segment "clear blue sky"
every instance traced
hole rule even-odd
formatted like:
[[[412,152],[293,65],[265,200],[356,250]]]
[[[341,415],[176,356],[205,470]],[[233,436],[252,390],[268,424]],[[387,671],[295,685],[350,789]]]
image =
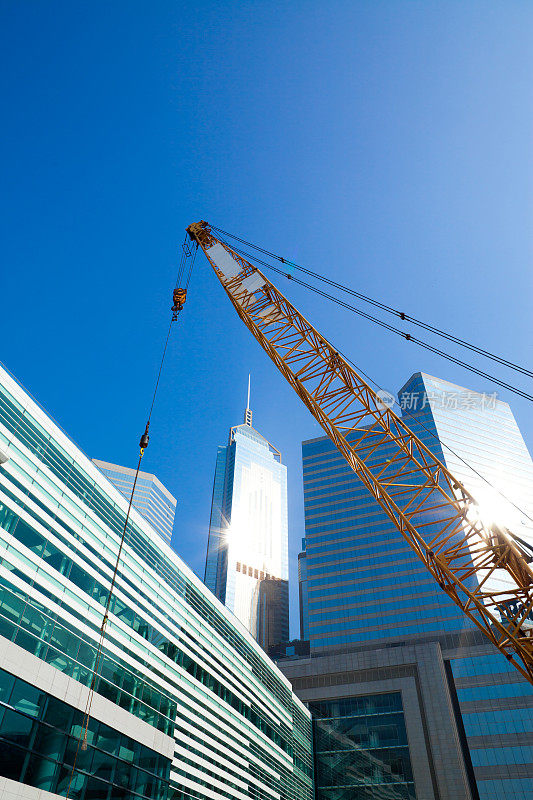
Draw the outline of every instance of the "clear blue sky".
[[[188,223],[204,218],[518,362],[531,364],[533,133],[533,5],[529,2],[429,2],[314,1],[209,3],[1,0],[0,56],[2,80],[1,315],[2,360],[91,457],[134,465],[168,317],[179,247]],[[281,449],[288,467],[293,590],[296,586],[295,557],[303,531],[300,444],[321,432],[234,313],[203,259],[199,257],[186,309],[174,331],[144,467],[157,473],[179,500],[174,546],[196,571],[203,572],[216,446],[225,443],[229,426],[241,421],[250,370],[255,425]],[[280,284],[310,320],[380,383],[393,391],[419,369],[481,391],[494,391],[490,384],[297,289]],[[500,391],[513,408],[531,449],[533,435],[531,404]]]

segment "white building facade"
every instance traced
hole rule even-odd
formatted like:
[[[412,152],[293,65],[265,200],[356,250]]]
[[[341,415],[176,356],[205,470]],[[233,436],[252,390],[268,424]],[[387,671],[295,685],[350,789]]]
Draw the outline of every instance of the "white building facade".
[[[127,508],[126,499],[4,369],[0,368],[0,795],[27,798],[65,796],[70,783],[70,797],[79,800],[228,800],[311,800],[313,793],[310,715],[284,677],[249,634],[200,581],[134,508],[131,515],[114,591],[88,731],[87,748],[79,751],[74,772],[72,755],[77,749],[102,619]]]

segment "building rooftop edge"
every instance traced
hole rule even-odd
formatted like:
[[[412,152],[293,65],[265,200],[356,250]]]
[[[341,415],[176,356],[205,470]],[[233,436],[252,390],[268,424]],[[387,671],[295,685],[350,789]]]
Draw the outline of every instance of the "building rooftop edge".
[[[131,468],[98,459],[92,458],[92,462],[99,468],[109,469],[113,470],[114,469],[129,476],[135,476],[136,470]],[[155,474],[142,471],[139,471],[139,478],[151,479],[155,484],[171,502],[176,506],[177,504],[177,500],[158,478]]]
[[[467,392],[471,392],[475,394],[483,394],[482,392],[454,383],[444,378],[420,371],[416,371],[410,375],[410,376],[397,391],[398,396],[413,379],[419,376],[425,379],[425,378],[447,384],[448,386]],[[320,436],[308,439],[302,440],[302,446],[330,438],[325,434]],[[508,402],[497,397],[495,401],[510,408]]]

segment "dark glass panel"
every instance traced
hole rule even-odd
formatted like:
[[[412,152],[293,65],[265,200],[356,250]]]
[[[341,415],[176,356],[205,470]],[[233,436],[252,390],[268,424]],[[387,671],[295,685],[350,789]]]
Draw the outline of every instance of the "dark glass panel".
[[[79,647],[79,638],[59,625],[56,625],[49,639],[49,644],[64,653],[68,653],[70,656],[75,657]]]
[[[66,732],[70,729],[73,713],[73,708],[65,703],[53,697],[49,697],[42,717],[43,721],[57,728],[61,731]]]
[[[54,791],[56,779],[59,768],[58,764],[37,754],[34,754],[29,757],[22,781],[30,786],[50,792]]]
[[[4,715],[0,731],[0,735],[4,740],[24,747],[28,747],[30,743],[34,721],[30,718],[9,709],[7,709]]]
[[[81,642],[78,653],[77,658],[78,661],[83,664],[90,668],[93,668],[96,656],[96,649],[88,643]]]
[[[87,783],[85,791],[84,800],[108,800],[110,790],[111,786],[94,777],[88,777]]]
[[[98,748],[103,750],[108,753],[118,757],[119,753],[121,740],[121,734],[117,731],[101,723],[99,730],[98,736],[95,743]]]
[[[56,793],[65,796],[69,790],[69,799],[74,800],[81,800],[88,776],[76,771],[72,777],[72,768],[68,766],[60,766],[57,784]]]
[[[136,781],[136,770],[132,768],[132,766],[122,761],[116,761],[114,780],[114,783],[121,788],[126,789],[134,788]]]
[[[18,622],[25,603],[26,601],[10,592],[6,592],[2,600],[2,615],[12,622]],[[8,566],[5,562],[2,566]]]
[[[24,610],[20,624],[22,625],[37,636],[40,636],[45,626],[47,619],[44,614],[35,608],[28,604]]]
[[[40,640],[33,635],[23,630],[18,629],[14,638],[13,639],[17,645],[21,647],[29,653],[36,654],[40,651],[41,645]]]
[[[32,749],[45,756],[55,761],[62,761],[66,742],[66,736],[64,730],[55,730],[46,725],[40,724],[37,732]]]
[[[19,781],[22,773],[26,757],[26,751],[14,746],[11,743],[0,740],[0,774],[4,777],[9,778],[15,781]]]
[[[10,705],[14,707],[16,710],[21,711],[34,717],[38,717],[44,705],[46,694],[35,687],[21,680],[17,680],[11,695]]]
[[[74,562],[69,575],[69,580],[73,582],[76,586],[86,593],[91,594],[96,580]]]
[[[8,621],[4,617],[0,616],[0,635],[9,640],[14,636],[16,630],[13,625],[13,623]]]
[[[133,763],[135,754],[136,745],[135,741],[124,736],[123,735],[121,742],[119,750],[119,758],[123,759],[129,763]]]
[[[154,773],[158,773],[158,754],[144,747],[141,747],[136,760],[137,765],[142,769]]]
[[[98,693],[112,702],[117,703],[119,695],[119,691],[116,686],[104,680],[100,679],[98,682],[97,689]]]
[[[18,517],[13,511],[4,504],[0,502],[0,527],[12,534],[15,529],[17,523]]]
[[[39,556],[41,554],[45,541],[44,537],[43,537],[35,531],[23,520],[19,519],[18,523],[14,532],[14,535],[16,539]]]
[[[82,750],[79,736],[68,736],[64,757],[65,764],[73,765],[76,760],[76,768],[83,771],[90,772],[90,768],[92,759],[93,748],[89,746],[86,750]],[[81,728],[77,733],[81,734]]]
[[[48,542],[42,559],[50,566],[58,571],[63,575],[67,576],[72,563],[71,560],[53,545]]]
[[[9,702],[9,700],[15,681],[15,677],[4,670],[0,670],[0,701],[5,703]]]
[[[46,656],[46,661],[60,671],[70,674],[72,667],[72,662],[61,652],[49,646]]]
[[[115,759],[110,757],[107,753],[101,752],[98,750],[94,750],[91,768],[91,774],[96,777],[105,781],[108,783],[112,782],[114,774]]]

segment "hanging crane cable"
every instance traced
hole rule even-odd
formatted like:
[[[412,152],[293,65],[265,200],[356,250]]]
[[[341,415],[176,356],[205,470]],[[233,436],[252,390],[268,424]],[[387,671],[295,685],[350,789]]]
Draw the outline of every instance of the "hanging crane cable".
[[[259,252],[271,258],[296,269],[313,278],[329,285],[366,302],[378,308],[446,339],[529,377],[533,377],[533,371],[471,343],[437,327],[416,318],[377,300],[302,266],[292,261],[225,231],[215,226],[211,226],[213,230]],[[236,249],[235,245],[227,245]],[[260,262],[265,266],[265,262]]]
[[[149,428],[168,346],[173,322],[177,321],[179,315],[186,301],[187,292],[197,252],[197,246],[192,246],[187,236],[182,246],[182,252],[176,285],[173,294],[172,316],[168,328],[160,361],[145,429],[140,439],[139,446],[139,455],[126,515],[121,535],[117,554],[101,625],[94,664],[80,732],[65,800],[69,798],[79,753],[87,749],[87,736],[93,700],[103,654],[103,648],[108,620],[120,563],[142,459],[149,442]]]
[[[398,328],[334,296],[315,286],[280,269],[235,245],[230,245],[226,242],[227,246],[244,257],[269,269],[350,311],[399,336],[420,346],[461,367],[490,381],[527,400],[533,402],[533,395],[474,366]]]

